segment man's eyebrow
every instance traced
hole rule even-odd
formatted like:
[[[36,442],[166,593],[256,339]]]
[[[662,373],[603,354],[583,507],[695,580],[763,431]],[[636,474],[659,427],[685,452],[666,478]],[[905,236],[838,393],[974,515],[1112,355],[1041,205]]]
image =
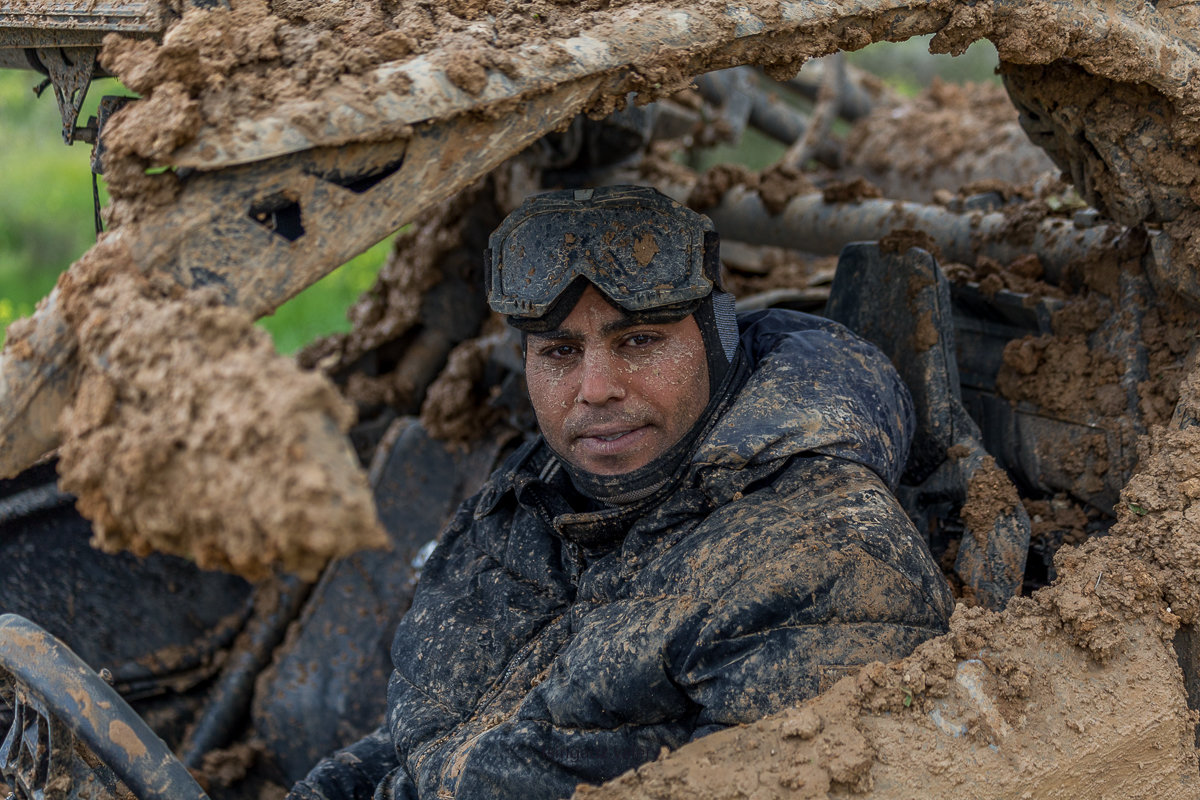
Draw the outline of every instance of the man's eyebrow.
[[[577,339],[582,338],[582,335],[568,329],[561,328],[543,332],[529,333],[529,338],[548,340],[571,339]]]
[[[586,338],[581,332],[564,328],[529,334],[530,338],[534,338],[547,340],[580,339]],[[623,317],[604,324],[600,331],[601,335],[607,336],[635,326],[639,323],[631,317]]]
[[[601,334],[607,336],[635,326],[639,323],[631,317],[627,316],[622,316],[621,318],[605,324],[601,327]]]

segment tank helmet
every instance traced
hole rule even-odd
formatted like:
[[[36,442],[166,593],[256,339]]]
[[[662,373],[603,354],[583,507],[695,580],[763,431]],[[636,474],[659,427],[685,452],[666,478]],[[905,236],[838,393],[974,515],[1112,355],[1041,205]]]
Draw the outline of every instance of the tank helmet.
[[[709,353],[710,384],[715,386],[734,357],[738,339],[732,296],[721,290],[719,238],[710,219],[678,203],[652,188],[639,186],[610,186],[547,192],[529,197],[491,234],[486,259],[488,301],[493,310],[505,315],[510,324],[528,334],[558,329],[588,285],[595,286],[609,301],[640,321],[651,323],[674,322],[694,313]]]

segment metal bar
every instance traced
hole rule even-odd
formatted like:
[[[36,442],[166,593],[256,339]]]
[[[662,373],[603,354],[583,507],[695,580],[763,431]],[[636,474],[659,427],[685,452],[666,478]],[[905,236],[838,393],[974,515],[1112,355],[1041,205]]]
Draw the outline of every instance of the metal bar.
[[[215,748],[224,746],[234,738],[235,729],[247,714],[257,677],[270,661],[274,649],[283,639],[289,624],[298,616],[311,587],[293,576],[283,576],[274,585],[264,584],[256,590],[255,612],[236,648],[232,651],[211,699],[190,731],[180,751],[182,760],[188,767],[199,768],[205,754]],[[265,586],[270,586],[272,596],[263,598]]]
[[[118,775],[139,800],[208,800],[206,795],[183,765],[114,690],[103,681],[63,643],[36,625],[14,614],[0,615],[0,678],[8,674],[21,690],[46,708]]]
[[[757,76],[750,67],[736,67],[731,69],[708,73],[697,77],[696,82],[701,94],[710,102],[720,106],[720,115],[726,124],[733,141],[739,141],[749,120],[753,107],[761,93],[757,87]]]
[[[823,77],[822,87],[803,136],[794,141],[780,160],[781,164],[800,170],[821,145],[829,140],[829,134],[839,110],[846,83],[846,77],[844,57],[840,52],[829,56],[828,66]]]
[[[194,140],[168,157],[171,164],[204,168],[232,165],[345,141],[386,138],[408,125],[502,105],[543,93],[548,87],[581,80],[601,81],[604,96],[621,96],[646,88],[642,74],[651,65],[667,65],[685,74],[698,74],[713,62],[731,66],[752,62],[758,40],[785,34],[801,39],[806,31],[825,27],[833,19],[851,26],[900,13],[906,14],[906,36],[938,30],[945,22],[949,13],[923,6],[913,8],[908,0],[859,0],[837,6],[796,1],[727,5],[723,14],[713,14],[708,7],[639,7],[622,36],[612,37],[611,27],[516,49],[512,52],[519,64],[544,65],[512,78],[496,70],[489,71],[486,85],[474,95],[455,85],[447,76],[436,53],[378,67],[360,78],[363,86],[373,87],[368,95],[351,85],[335,84],[320,97],[286,99],[267,111],[199,129]],[[837,49],[836,39],[813,37],[813,55],[825,55]],[[888,24],[880,32],[892,35]],[[563,51],[570,59],[561,64]]]
[[[56,484],[51,483],[31,488],[0,500],[0,525],[41,511],[53,509],[69,503],[73,500],[73,496],[58,489]]]
[[[871,112],[874,102],[862,86],[864,72],[850,65],[845,65],[847,80],[839,98],[838,115],[842,118],[852,122],[862,118]],[[810,101],[816,100],[829,65],[825,60],[812,62],[785,84]]]
[[[984,254],[1004,264],[1031,252],[1039,255],[1049,281],[1057,282],[1069,266],[1107,253],[1125,228],[1114,225],[1077,229],[1071,220],[1047,218],[1036,227],[1028,241],[1013,231],[1011,224],[1002,212],[957,214],[942,207],[886,200],[867,200],[851,203],[826,203],[819,193],[794,198],[780,214],[771,216],[756,193],[738,187],[727,192],[719,205],[705,211],[724,235],[744,242],[789,248],[816,254],[837,254],[847,242],[880,239],[892,230],[904,228],[926,232],[938,243],[945,261],[971,263]]]
[[[50,2],[29,8],[28,4],[16,3],[10,1],[0,5],[0,45],[5,45],[7,32],[22,29],[29,31],[48,30],[120,32],[148,32],[161,33],[166,27],[166,3],[153,0],[82,0],[76,2]]]
[[[0,454],[0,477],[13,477],[58,444],[57,419],[74,389],[71,384],[75,371],[75,340],[57,311],[57,290],[53,290],[40,308],[27,323],[18,322],[10,325],[5,349],[0,355]],[[23,324],[30,326],[23,337],[15,328]]]

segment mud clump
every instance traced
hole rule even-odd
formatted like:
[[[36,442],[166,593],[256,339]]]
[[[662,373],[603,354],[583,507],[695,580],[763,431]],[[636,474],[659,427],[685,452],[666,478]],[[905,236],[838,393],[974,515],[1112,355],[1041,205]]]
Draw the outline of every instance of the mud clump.
[[[700,212],[719,204],[726,193],[735,186],[741,186],[758,194],[768,212],[773,215],[781,213],[792,198],[813,192],[815,188],[806,175],[786,165],[776,165],[757,173],[737,164],[718,164],[708,170],[696,180],[688,196],[687,205]]]
[[[1038,256],[1030,253],[1018,257],[1007,264],[1003,264],[985,255],[980,255],[972,268],[959,264],[948,266],[946,271],[949,278],[959,283],[973,281],[978,283],[980,291],[987,297],[994,297],[1001,289],[1027,295],[1032,299],[1050,298],[1057,300],[1065,300],[1068,294],[1061,287],[1044,282],[1044,269]]]
[[[1085,339],[1074,337],[1057,337],[1048,335],[1039,337],[1030,336],[1008,343],[1003,354],[1004,364],[997,380],[1000,392],[1014,402],[1029,401],[1052,413],[1075,414],[1082,409],[1095,409],[1101,415],[1116,415],[1125,412],[1124,395],[1120,387],[1121,368],[1116,358],[1105,352],[1092,350]]]
[[[432,437],[456,444],[465,445],[481,440],[495,424],[503,418],[503,412],[489,404],[488,400],[501,389],[497,384],[488,390],[483,379],[486,365],[493,348],[504,345],[504,339],[500,335],[465,341],[451,352],[446,366],[428,389],[421,408],[420,421]]]
[[[1022,185],[1055,168],[1053,162],[1020,129],[1017,114],[1002,87],[991,84],[957,85],[936,81],[909,104],[881,107],[857,122],[847,138],[844,155],[847,163],[843,173],[871,181],[887,198],[929,203],[940,192],[953,192],[986,178]]]
[[[881,252],[888,253],[904,254],[911,248],[916,248],[924,250],[940,261],[942,257],[941,250],[935,239],[926,232],[909,228],[896,228],[879,239],[879,247]]]
[[[882,191],[876,186],[863,178],[859,177],[848,181],[835,181],[828,184],[822,190],[823,200],[827,203],[852,203],[867,199],[879,198],[883,196]]]
[[[982,548],[985,544],[984,538],[993,528],[995,520],[1010,513],[1020,501],[1012,482],[997,465],[993,457],[985,456],[979,469],[969,479],[967,499],[960,511],[968,530]]]
[[[63,413],[59,471],[63,489],[76,495],[78,509],[93,522],[94,544],[107,551],[129,550],[140,556],[156,551],[182,556],[204,568],[221,569],[259,580],[279,567],[312,581],[329,559],[386,543],[365,478],[343,436],[353,421],[353,411],[328,381],[277,355],[266,333],[254,327],[246,313],[222,306],[217,295],[185,295],[176,287],[158,284],[133,271],[122,248],[101,243],[59,285],[64,314],[77,333],[83,367],[74,401]]]
[[[262,758],[264,751],[263,745],[255,741],[237,743],[228,748],[211,750],[205,753],[199,769],[192,774],[206,792],[212,792],[214,788],[227,789],[242,780],[250,771],[254,764]]]

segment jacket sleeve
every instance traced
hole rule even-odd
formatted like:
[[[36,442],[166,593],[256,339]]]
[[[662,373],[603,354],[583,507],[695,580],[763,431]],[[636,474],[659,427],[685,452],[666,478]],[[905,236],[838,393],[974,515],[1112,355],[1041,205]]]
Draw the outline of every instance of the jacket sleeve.
[[[699,707],[695,737],[717,728],[752,721],[810,698],[858,667],[874,661],[890,661],[908,655],[920,643],[946,631],[953,602],[947,586],[925,544],[895,498],[871,470],[838,458],[800,457],[775,485],[734,503],[706,522],[707,534],[696,538],[690,560],[706,577],[692,596],[705,598],[699,610],[678,633],[667,654],[673,678]]]
[[[294,785],[285,800],[371,800],[378,785],[391,770],[398,766],[398,760],[386,724],[353,744],[320,761],[303,780]]]

